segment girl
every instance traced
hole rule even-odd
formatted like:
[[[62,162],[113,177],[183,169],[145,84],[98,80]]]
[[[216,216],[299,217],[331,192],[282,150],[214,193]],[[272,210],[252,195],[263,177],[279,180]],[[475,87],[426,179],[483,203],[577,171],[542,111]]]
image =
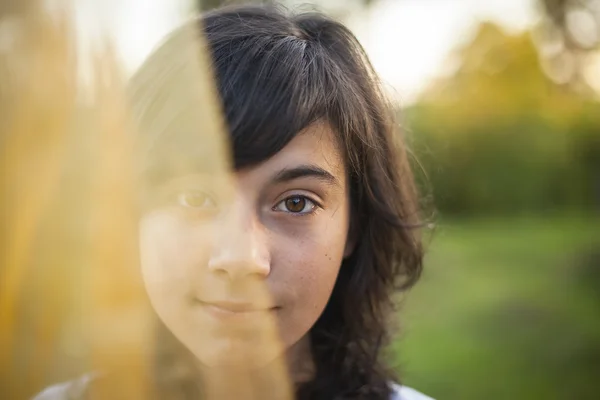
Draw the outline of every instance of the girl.
[[[170,195],[150,203],[140,222],[141,267],[150,301],[167,331],[204,372],[224,365],[244,336],[224,328],[250,316],[268,315],[275,320],[298,399],[376,399],[415,400],[428,398],[402,385],[386,365],[382,355],[389,338],[389,318],[393,309],[393,295],[411,287],[420,276],[423,253],[416,229],[420,226],[418,200],[405,148],[398,135],[390,106],[386,103],[377,78],[361,46],[345,26],[319,13],[289,14],[273,6],[223,8],[202,15],[197,23],[207,42],[228,129],[235,170],[232,183],[234,201],[226,207],[218,194],[206,189],[210,178],[201,174],[183,179],[164,150],[176,147],[172,154],[202,163],[202,149],[173,145],[178,140],[173,125],[159,118],[166,103],[156,99],[170,67],[178,63],[177,31],[150,57],[132,82],[134,105],[143,134],[154,133],[145,152],[161,151],[144,171],[150,188],[170,186]],[[38,399],[53,399],[84,392],[87,382],[79,381],[46,390]],[[249,281],[259,281],[268,288],[269,300],[259,301],[250,294]],[[177,391],[192,399],[203,391],[194,384],[185,385],[182,380],[194,381],[193,375],[179,381]],[[172,354],[159,359],[162,377],[182,358]],[[236,220],[238,231],[220,232],[217,228],[229,218]],[[281,355],[263,353],[263,364]],[[165,382],[161,391],[176,390]]]

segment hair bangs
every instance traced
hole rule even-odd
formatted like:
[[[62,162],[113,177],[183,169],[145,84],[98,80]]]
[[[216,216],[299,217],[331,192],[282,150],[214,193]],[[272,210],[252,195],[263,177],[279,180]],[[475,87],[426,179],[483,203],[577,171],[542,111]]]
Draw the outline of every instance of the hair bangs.
[[[230,135],[235,168],[239,169],[257,164],[269,158],[281,150],[301,131],[318,120],[327,116],[332,101],[326,69],[321,66],[312,44],[289,26],[274,32],[265,31],[262,35],[245,35],[243,31],[250,28],[234,20],[236,32],[225,36],[221,25],[218,37],[211,37],[211,22],[209,14],[205,22],[205,31],[212,48],[213,65]]]

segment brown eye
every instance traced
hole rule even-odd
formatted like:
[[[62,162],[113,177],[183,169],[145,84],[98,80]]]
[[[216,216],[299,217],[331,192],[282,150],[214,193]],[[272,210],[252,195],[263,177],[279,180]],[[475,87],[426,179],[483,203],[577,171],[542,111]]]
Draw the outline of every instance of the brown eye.
[[[275,211],[281,211],[289,213],[298,214],[310,214],[315,210],[317,206],[314,201],[311,200],[305,196],[291,196],[278,203],[274,208]]]
[[[287,209],[291,212],[298,213],[303,211],[305,207],[306,203],[306,199],[301,197],[292,197],[285,200],[285,204]]]

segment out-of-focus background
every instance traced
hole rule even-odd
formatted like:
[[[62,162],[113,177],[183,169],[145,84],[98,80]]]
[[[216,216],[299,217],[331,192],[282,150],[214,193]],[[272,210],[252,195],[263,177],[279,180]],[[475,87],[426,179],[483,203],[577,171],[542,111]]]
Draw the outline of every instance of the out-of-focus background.
[[[599,399],[600,391],[600,0],[321,0],[316,6],[344,20],[364,45],[395,104],[414,153],[426,204],[434,199],[436,228],[427,239],[428,253],[423,277],[404,305],[404,334],[393,344],[393,359],[407,384],[439,399]],[[219,5],[219,0],[117,1],[80,0],[76,7],[80,28],[91,42],[103,24],[111,25],[123,60],[132,73],[163,35],[189,15],[196,6],[206,9]],[[81,75],[85,80],[86,70],[82,64]],[[295,7],[301,2],[285,1]]]

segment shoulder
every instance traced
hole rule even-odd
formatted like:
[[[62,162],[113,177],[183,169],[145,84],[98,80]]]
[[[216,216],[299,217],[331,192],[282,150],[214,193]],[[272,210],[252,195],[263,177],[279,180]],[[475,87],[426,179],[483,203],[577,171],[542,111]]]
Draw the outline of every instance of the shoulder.
[[[433,400],[433,399],[411,388],[405,386],[401,386],[397,384],[392,384],[392,396],[390,400]]]
[[[84,400],[86,397],[86,393],[90,383],[93,379],[95,375],[89,374],[74,380],[53,385],[45,389],[34,397],[32,400]]]

